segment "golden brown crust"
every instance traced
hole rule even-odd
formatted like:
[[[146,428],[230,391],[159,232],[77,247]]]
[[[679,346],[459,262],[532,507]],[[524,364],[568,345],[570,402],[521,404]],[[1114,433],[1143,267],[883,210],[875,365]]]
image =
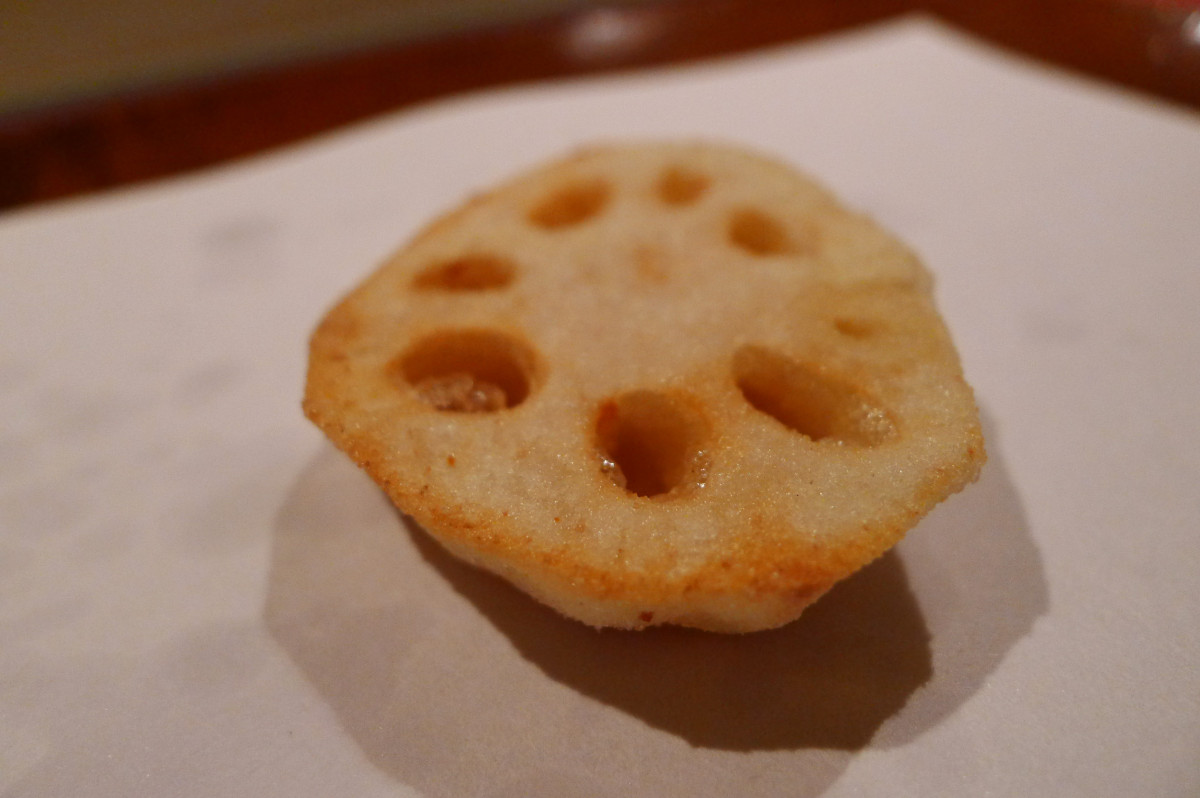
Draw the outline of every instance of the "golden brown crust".
[[[930,298],[930,278],[910,252],[863,217],[841,209],[826,191],[778,164],[729,147],[686,143],[597,148],[524,176],[441,217],[330,312],[312,336],[304,413],[380,484],[392,500],[457,555],[499,574],[563,613],[594,625],[635,628],[670,622],[719,631],[749,631],[786,624],[835,583],[882,554],[933,506],[974,479],[985,457],[977,412],[950,339]]]

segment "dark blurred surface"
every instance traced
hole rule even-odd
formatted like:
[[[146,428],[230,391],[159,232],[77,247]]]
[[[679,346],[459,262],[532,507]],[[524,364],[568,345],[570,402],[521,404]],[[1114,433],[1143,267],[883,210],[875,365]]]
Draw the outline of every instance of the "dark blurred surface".
[[[1178,105],[1200,109],[1200,13],[1196,3],[1125,0],[976,0],[917,2],[898,0],[635,0],[606,4],[577,0],[525,0],[500,13],[482,13],[503,4],[479,2],[427,3],[411,0],[396,7],[406,11],[367,37],[348,34],[350,21],[362,27],[367,0],[360,0],[321,41],[293,38],[249,56],[246,47],[222,61],[192,58],[190,69],[150,71],[143,80],[96,80],[95,91],[0,105],[0,210],[190,171],[239,158],[378,114],[456,92],[540,79],[697,60],[798,41],[912,12],[925,12],[994,44]]]
[[[177,0],[67,0],[0,1],[0,116],[92,97],[137,91],[193,79],[218,78],[241,72],[360,51],[575,11],[596,5],[600,0],[210,0],[200,3]],[[605,0],[623,4],[652,3],[658,0]]]

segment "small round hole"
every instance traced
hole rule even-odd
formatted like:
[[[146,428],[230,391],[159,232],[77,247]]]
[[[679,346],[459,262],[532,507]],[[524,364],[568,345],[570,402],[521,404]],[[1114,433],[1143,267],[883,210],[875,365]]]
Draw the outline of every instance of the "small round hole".
[[[872,322],[866,320],[855,318],[839,318],[834,320],[833,324],[837,332],[854,339],[862,340],[874,336],[878,331],[878,325]]]
[[[696,407],[681,397],[649,391],[635,391],[604,402],[599,409],[595,428],[602,469],[617,484],[636,495],[646,497],[674,494],[703,486],[707,480],[708,456],[705,447],[711,435],[708,423]]]
[[[697,201],[709,187],[710,182],[707,176],[685,168],[676,166],[666,169],[660,176],[657,186],[657,193],[662,202],[671,205],[688,205]]]
[[[595,216],[601,212],[609,199],[610,189],[607,183],[598,179],[574,183],[558,189],[543,199],[529,214],[529,219],[534,225],[547,229],[553,229],[577,225]]]
[[[728,234],[732,243],[752,254],[761,256],[781,254],[790,251],[792,247],[785,230],[781,223],[766,214],[754,209],[743,209],[733,214],[729,220]]]
[[[437,410],[456,412],[488,412],[516,406],[523,402],[529,395],[535,360],[533,353],[527,346],[504,334],[485,330],[460,330],[435,333],[417,342],[393,362],[391,369],[393,375],[414,389],[420,399]]]
[[[796,361],[762,347],[748,346],[735,353],[733,367],[736,384],[749,404],[793,430],[814,440],[829,440],[840,443],[870,446],[881,444],[895,434],[895,426],[890,416],[850,382],[815,366]]]
[[[433,264],[417,275],[413,282],[414,287],[423,290],[436,290],[456,292],[469,292],[503,288],[512,282],[516,268],[508,259],[493,255],[480,253],[467,255]]]

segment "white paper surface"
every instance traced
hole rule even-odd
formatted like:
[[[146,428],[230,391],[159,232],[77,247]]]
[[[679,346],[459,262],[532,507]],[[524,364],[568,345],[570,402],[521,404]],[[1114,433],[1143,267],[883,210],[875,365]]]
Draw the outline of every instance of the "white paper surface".
[[[183,180],[0,217],[0,763],[0,793],[6,796],[96,795],[755,796],[1200,795],[1200,358],[1200,120],[1195,116],[1001,57],[918,19],[814,44],[700,66],[492,93],[400,114],[295,149]],[[837,588],[795,624],[777,632],[736,639],[678,631],[603,635],[558,618],[497,581],[451,561],[418,533],[299,414],[307,334],[330,303],[432,215],[525,166],[594,139],[671,135],[731,139],[773,152],[804,168],[911,243],[938,277],[938,297],[982,406],[991,459],[980,482],[938,509],[893,553]]]

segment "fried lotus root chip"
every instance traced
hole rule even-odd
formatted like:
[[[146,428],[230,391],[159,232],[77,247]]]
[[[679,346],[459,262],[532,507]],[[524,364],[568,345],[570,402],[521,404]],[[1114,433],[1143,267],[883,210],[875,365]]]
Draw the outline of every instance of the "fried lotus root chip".
[[[836,583],[890,549],[930,508],[975,479],[985,458],[978,412],[950,337],[933,303],[930,277],[908,248],[866,218],[843,208],[825,189],[780,163],[728,146],[703,143],[642,143],[591,149],[519,177],[436,221],[333,309],[312,336],[304,409],[309,418],[380,485],[392,501],[456,556],[498,574],[562,614],[597,627],[641,628],[665,623],[731,633],[785,625]]]

